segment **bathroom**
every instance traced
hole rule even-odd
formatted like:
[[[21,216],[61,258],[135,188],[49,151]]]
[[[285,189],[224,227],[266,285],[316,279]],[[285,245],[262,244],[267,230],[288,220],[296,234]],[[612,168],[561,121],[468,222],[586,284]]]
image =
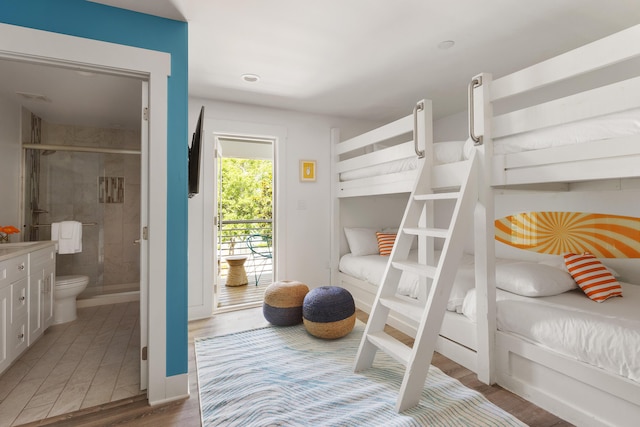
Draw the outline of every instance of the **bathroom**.
[[[66,68],[0,60],[0,200],[0,225],[14,225],[21,231],[10,236],[10,242],[50,240],[53,222],[73,220],[82,224],[82,251],[56,255],[56,276],[87,276],[88,282],[76,298],[78,319],[54,325],[0,376],[0,425],[16,425],[138,395],[145,388],[140,365],[140,320],[141,246],[140,242],[143,190],[141,186],[144,167],[141,157],[141,81],[135,77],[104,75]]]
[[[137,240],[140,228],[140,130],[107,129],[49,123],[23,107],[22,112],[23,133],[23,147],[48,146],[47,150],[35,148],[25,150],[24,217],[23,237],[25,241],[51,240],[51,223],[72,220],[82,223],[82,252],[67,254],[58,253],[56,264],[56,276],[83,275],[89,278],[87,286],[77,297],[79,307],[136,300],[139,296],[140,266],[140,252]]]

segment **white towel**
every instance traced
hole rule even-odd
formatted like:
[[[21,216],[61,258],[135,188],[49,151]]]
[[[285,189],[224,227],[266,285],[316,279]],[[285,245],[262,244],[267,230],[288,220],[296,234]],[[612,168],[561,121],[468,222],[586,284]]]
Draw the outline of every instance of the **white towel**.
[[[77,221],[64,221],[59,223],[56,222],[52,223],[51,239],[58,241],[58,254],[70,254],[82,252],[82,224]]]

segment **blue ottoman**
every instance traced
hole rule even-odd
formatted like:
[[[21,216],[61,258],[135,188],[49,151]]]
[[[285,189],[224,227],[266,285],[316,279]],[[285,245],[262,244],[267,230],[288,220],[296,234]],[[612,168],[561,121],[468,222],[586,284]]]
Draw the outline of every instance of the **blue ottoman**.
[[[303,321],[305,328],[310,334],[319,338],[328,339],[342,338],[352,331],[356,320],[354,300],[352,296],[346,289],[335,286],[324,286],[313,289],[305,296],[302,309]]]
[[[290,326],[298,324],[302,322],[302,308],[304,297],[309,291],[307,285],[297,281],[279,281],[273,283],[266,288],[264,296],[263,310],[263,314],[266,320],[270,323],[277,326]]]

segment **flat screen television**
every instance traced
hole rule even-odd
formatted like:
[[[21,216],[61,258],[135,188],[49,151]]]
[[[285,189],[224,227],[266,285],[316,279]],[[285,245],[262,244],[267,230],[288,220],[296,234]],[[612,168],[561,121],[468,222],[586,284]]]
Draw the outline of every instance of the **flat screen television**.
[[[203,131],[203,124],[205,107],[202,105],[200,112],[195,131],[193,134],[191,145],[188,150],[188,196],[190,198],[199,193],[200,168],[202,145],[202,140],[204,136]]]

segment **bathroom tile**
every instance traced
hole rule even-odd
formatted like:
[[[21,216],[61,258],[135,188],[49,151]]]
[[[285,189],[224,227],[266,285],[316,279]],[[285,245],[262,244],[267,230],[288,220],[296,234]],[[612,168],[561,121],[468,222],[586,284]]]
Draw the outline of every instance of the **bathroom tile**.
[[[116,364],[120,365],[122,363],[126,349],[127,343],[125,342],[124,344],[120,343],[114,343],[105,354],[101,363],[101,366],[106,365]]]
[[[11,367],[0,376],[0,403],[8,396],[27,374],[31,368],[31,364],[28,364],[18,359]]]
[[[110,401],[115,401],[139,395],[143,392],[140,388],[139,383],[128,385],[125,386],[117,387],[113,390]]]
[[[109,365],[101,366],[97,372],[81,404],[81,408],[84,408],[98,405],[98,404],[110,401],[115,385],[119,368],[119,364]]]
[[[89,146],[99,146],[104,139],[104,133],[102,129],[92,127],[84,126],[73,126],[73,137],[74,145]]]
[[[37,421],[46,418],[48,414],[53,406],[53,403],[49,403],[34,407],[29,407],[24,409],[15,420],[12,424],[16,426],[28,423]]]
[[[66,383],[73,374],[77,368],[79,364],[80,360],[70,361],[65,359],[56,365],[47,378],[43,384],[42,387],[52,384]]]
[[[80,409],[82,401],[90,386],[90,382],[81,382],[77,383],[68,383],[56,401],[48,415],[50,417],[72,412]]]
[[[125,155],[121,154],[107,154],[104,156],[105,162],[105,176],[124,176],[125,169],[124,164],[124,159]]]
[[[61,393],[64,389],[66,385],[66,381],[53,384],[43,384],[29,401],[25,408],[26,409],[40,407],[44,405],[48,405],[50,409],[58,398]]]
[[[68,385],[76,384],[80,384],[86,382],[91,382],[97,371],[99,367],[100,360],[96,360],[92,358],[84,358],[78,365],[72,376],[68,381]]]
[[[32,380],[30,381],[23,381],[15,387],[12,391],[0,404],[0,426],[6,425],[10,425],[25,407],[28,402],[36,392],[42,380]]]
[[[62,356],[62,354],[65,352],[60,349],[60,346],[53,346],[51,350],[48,352],[41,358],[36,363],[30,370],[24,378],[25,381],[32,380],[41,379],[41,381],[49,375],[49,374],[54,368]]]
[[[86,307],[78,310],[78,320],[65,324],[52,326],[45,333],[21,358],[0,377],[0,426],[29,422],[79,409],[139,394],[139,303],[133,302],[106,306]]]
[[[127,223],[136,223],[140,221],[140,184],[136,184],[127,182],[125,188],[125,195],[124,212],[123,221]]]
[[[135,184],[139,185],[141,176],[140,169],[140,156],[129,155],[124,157],[124,175],[128,184]]]
[[[124,136],[124,148],[139,150],[140,148],[141,135],[139,130],[129,130],[122,132]],[[129,156],[132,157],[140,157],[138,156]]]
[[[126,363],[122,365],[118,374],[117,379],[115,385],[116,388],[128,386],[135,385],[139,386],[139,382],[140,372],[137,357],[134,364]]]

